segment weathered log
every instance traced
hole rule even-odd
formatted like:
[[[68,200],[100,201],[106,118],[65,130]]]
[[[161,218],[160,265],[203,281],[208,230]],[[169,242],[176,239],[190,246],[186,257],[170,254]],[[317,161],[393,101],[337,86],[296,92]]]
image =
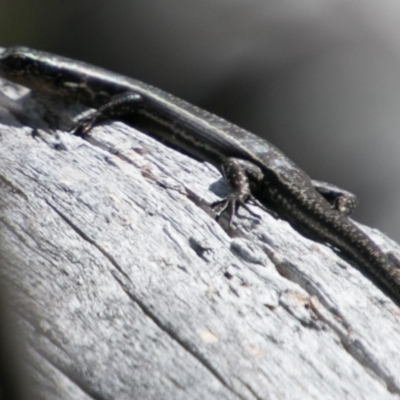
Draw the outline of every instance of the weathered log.
[[[230,233],[215,221],[208,205],[228,190],[217,171],[210,165],[198,162],[166,147],[142,133],[117,121],[94,128],[87,140],[68,135],[65,130],[78,109],[51,100],[45,106],[37,99],[25,95],[26,90],[1,82],[0,92],[19,100],[15,103],[1,102],[19,118],[3,108],[0,114],[0,226],[3,244],[9,257],[0,272],[12,300],[14,314],[26,346],[25,366],[37,385],[31,389],[38,398],[60,399],[394,399],[400,396],[400,309],[360,270],[327,246],[306,239],[284,222],[254,207],[259,219],[242,210]],[[396,245],[376,230],[362,227],[383,249],[400,252]]]

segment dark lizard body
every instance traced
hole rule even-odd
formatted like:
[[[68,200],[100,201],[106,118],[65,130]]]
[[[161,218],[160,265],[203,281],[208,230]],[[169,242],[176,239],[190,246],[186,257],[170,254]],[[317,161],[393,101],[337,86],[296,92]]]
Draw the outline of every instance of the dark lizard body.
[[[24,48],[10,48],[0,56],[0,77],[44,93],[59,95],[99,110],[82,119],[74,129],[74,133],[84,135],[101,119],[113,117],[127,119],[135,126],[143,129],[148,134],[197,159],[210,162],[221,169],[234,191],[222,203],[219,213],[230,207],[232,216],[238,208],[255,199],[281,218],[286,220],[296,229],[308,238],[330,244],[369,272],[396,300],[400,302],[400,272],[379,247],[346,216],[356,205],[352,198],[343,197],[321,187],[274,146],[262,139],[216,116],[147,84],[80,62],[43,52]]]

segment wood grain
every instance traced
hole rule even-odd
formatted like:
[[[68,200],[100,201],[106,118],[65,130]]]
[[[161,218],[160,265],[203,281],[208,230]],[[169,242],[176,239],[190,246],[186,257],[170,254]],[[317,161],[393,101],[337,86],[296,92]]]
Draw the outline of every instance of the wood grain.
[[[12,300],[14,314],[26,345],[26,366],[35,381],[31,398],[62,399],[391,399],[400,398],[400,313],[398,307],[359,270],[326,246],[305,239],[287,224],[254,207],[259,219],[242,210],[230,234],[214,220],[208,204],[227,193],[228,189],[215,169],[172,150],[120,122],[105,124],[94,129],[87,140],[67,135],[66,130],[79,109],[52,100],[45,103],[14,86],[1,82],[0,93],[14,99],[11,104],[3,99],[0,111],[0,224],[3,246],[9,256],[0,273]],[[400,252],[395,244],[378,232],[365,227],[365,231],[384,249]]]

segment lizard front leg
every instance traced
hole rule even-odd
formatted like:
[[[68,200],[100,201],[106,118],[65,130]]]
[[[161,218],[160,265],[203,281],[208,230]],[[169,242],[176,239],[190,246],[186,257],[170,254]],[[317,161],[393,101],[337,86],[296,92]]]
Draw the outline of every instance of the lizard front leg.
[[[114,97],[108,102],[86,116],[80,119],[70,131],[71,134],[83,137],[96,125],[102,121],[115,118],[134,113],[136,109],[140,107],[143,102],[143,98],[140,94],[133,92],[129,92],[114,96]]]

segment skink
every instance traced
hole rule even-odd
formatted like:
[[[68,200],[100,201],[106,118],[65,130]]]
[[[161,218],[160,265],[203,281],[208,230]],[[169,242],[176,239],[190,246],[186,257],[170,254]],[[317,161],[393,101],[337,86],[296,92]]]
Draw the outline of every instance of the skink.
[[[252,201],[258,201],[268,209],[290,223],[294,228],[307,237],[317,241],[327,243],[336,248],[370,273],[396,300],[400,302],[400,271],[390,258],[360,229],[347,217],[355,207],[355,198],[346,192],[342,193],[335,187],[311,180],[307,174],[269,142],[227,121],[152,86],[88,64],[48,53],[21,47],[13,47],[3,52],[0,58],[0,77],[45,94],[56,94],[96,109],[73,128],[73,133],[84,136],[98,122],[107,118],[121,118],[168,145],[199,160],[210,162],[219,168],[232,188],[231,194],[225,199],[213,205],[218,207],[218,216],[228,208],[232,217],[240,206]]]

